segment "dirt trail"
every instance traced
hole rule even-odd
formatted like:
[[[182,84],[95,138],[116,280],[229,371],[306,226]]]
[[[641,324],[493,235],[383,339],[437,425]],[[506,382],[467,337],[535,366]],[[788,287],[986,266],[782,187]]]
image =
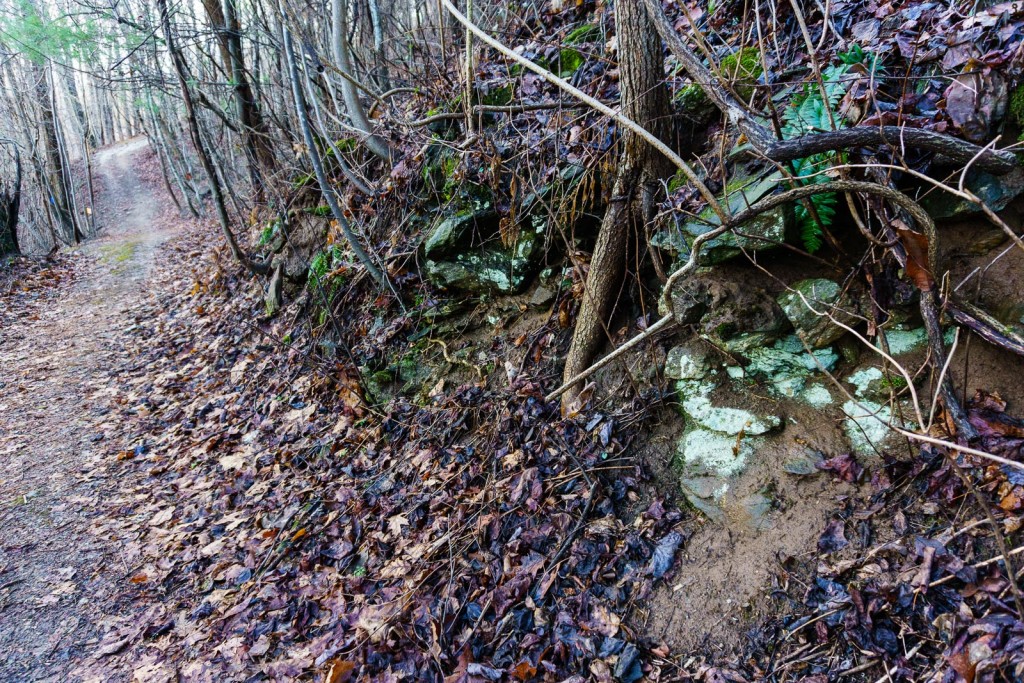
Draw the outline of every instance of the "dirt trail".
[[[124,351],[120,340],[134,323],[132,308],[143,299],[159,245],[173,235],[175,221],[161,220],[170,209],[163,189],[147,183],[133,167],[148,151],[146,139],[134,139],[96,153],[101,189],[96,201],[101,235],[83,245],[78,279],[47,308],[0,331],[0,681],[76,680],[81,676],[80,661],[98,656],[104,625],[135,610],[126,596],[127,566],[119,551],[123,540],[98,533],[94,524],[100,504],[119,483],[93,474],[93,464],[116,448],[106,442],[101,428],[107,409],[101,394]]]

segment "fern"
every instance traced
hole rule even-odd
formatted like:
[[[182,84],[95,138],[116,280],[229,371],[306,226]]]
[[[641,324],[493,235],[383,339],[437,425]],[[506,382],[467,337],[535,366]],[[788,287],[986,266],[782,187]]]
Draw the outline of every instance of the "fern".
[[[807,84],[803,92],[794,97],[790,105],[783,113],[782,135],[786,139],[791,139],[817,131],[826,130],[831,128],[830,113],[835,111],[847,88],[843,80],[851,65],[845,63],[826,68],[822,73],[825,95],[823,99],[821,89],[817,84]],[[812,211],[804,204],[797,204],[795,214],[804,248],[811,253],[816,252],[822,245],[823,228],[827,228],[835,217],[838,198],[835,193],[823,193],[812,196],[809,201]],[[820,172],[831,166],[837,155],[833,152],[825,152],[793,161],[793,173],[798,185],[819,184],[827,181],[828,177]],[[842,118],[833,113],[836,125],[842,125]]]

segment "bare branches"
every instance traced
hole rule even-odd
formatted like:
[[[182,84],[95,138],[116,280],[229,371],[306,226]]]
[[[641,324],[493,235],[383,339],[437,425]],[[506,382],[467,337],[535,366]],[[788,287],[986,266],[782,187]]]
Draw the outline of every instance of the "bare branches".
[[[294,103],[310,161],[312,165],[323,195],[335,219],[338,223],[347,241],[359,260],[374,279],[382,286],[390,287],[390,283],[381,270],[377,268],[369,255],[360,244],[343,212],[338,205],[333,188],[326,176],[307,115],[289,30],[282,20],[282,42],[284,49],[284,56],[292,83]]]
[[[483,42],[510,59],[540,76],[549,82],[613,120],[645,140],[663,154],[678,168],[682,171],[712,209],[723,221],[727,219],[728,215],[715,196],[707,187],[693,168],[668,146],[642,126],[613,110],[598,100],[591,97],[569,83],[515,52],[487,34],[461,14],[449,0],[441,0],[442,4],[454,17]]]
[[[998,174],[1007,173],[1018,167],[1014,154],[1006,151],[988,150],[957,138],[931,131],[900,126],[859,126],[837,130],[812,134],[789,140],[771,142],[762,152],[771,160],[781,162],[793,160],[824,152],[884,144],[898,150],[906,148],[916,148],[940,154],[952,161],[966,164],[977,158],[974,165],[982,170]]]
[[[233,256],[247,269],[254,274],[265,274],[269,272],[270,263],[256,263],[241,249],[233,232],[224,199],[222,188],[208,151],[202,137],[191,94],[186,77],[186,68],[182,57],[175,45],[166,0],[157,0],[158,8],[167,46],[171,56],[171,60],[176,73],[185,107],[193,144],[207,175],[212,195],[220,224]]]

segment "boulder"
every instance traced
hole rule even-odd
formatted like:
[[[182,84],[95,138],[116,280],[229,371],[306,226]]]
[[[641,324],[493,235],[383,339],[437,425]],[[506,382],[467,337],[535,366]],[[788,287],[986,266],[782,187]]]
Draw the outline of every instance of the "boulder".
[[[424,242],[424,274],[429,281],[439,288],[474,293],[518,293],[526,287],[538,265],[542,244],[542,231],[523,228],[513,244],[505,246],[498,234],[498,215],[488,207],[475,211],[467,211],[442,218],[429,231]]]
[[[816,349],[830,345],[844,335],[846,330],[831,318],[849,326],[856,323],[856,317],[850,313],[854,306],[852,299],[835,280],[819,279],[802,280],[792,284],[789,289],[778,298],[778,302],[786,316],[798,334],[802,334],[808,345]]]
[[[741,255],[744,251],[755,252],[773,249],[785,242],[793,227],[792,210],[789,206],[781,206],[765,212],[738,226],[734,231],[723,234],[702,245],[700,265],[712,265],[724,262]],[[777,171],[757,174],[741,170],[728,184],[720,201],[733,214],[738,213],[782,186],[784,182],[783,176]],[[678,260],[685,261],[690,257],[690,250],[696,238],[719,227],[722,223],[709,207],[699,214],[698,219],[678,225],[668,226],[654,235],[651,241],[654,246],[675,254]]]

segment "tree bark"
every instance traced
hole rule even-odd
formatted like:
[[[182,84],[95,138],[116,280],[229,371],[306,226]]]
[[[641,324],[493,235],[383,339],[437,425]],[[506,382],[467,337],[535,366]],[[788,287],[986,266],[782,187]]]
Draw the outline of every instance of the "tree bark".
[[[176,48],[166,0],[156,0],[167,47],[179,84],[184,103],[192,141],[209,181],[211,192],[221,227],[233,256],[247,269],[254,274],[265,274],[269,272],[269,263],[256,264],[240,248],[233,232],[224,199],[223,191],[211,159],[203,141],[192,97],[186,77],[186,69],[182,55]]]
[[[76,232],[66,185],[64,168],[58,144],[56,125],[56,115],[53,108],[49,90],[49,83],[45,67],[34,63],[32,71],[36,101],[40,114],[41,143],[49,197],[47,202],[61,241],[67,244],[76,244]]]
[[[615,311],[616,296],[621,287],[625,272],[631,224],[641,214],[634,205],[638,187],[645,192],[654,192],[650,186],[668,170],[669,164],[663,156],[635,132],[627,131],[622,136],[619,170],[614,185],[612,201],[603,219],[588,274],[571,345],[562,377],[568,381],[589,365],[607,335],[606,331]],[[662,47],[654,26],[639,0],[619,0],[614,7],[618,43],[621,103],[624,115],[663,139],[669,114],[668,95],[664,80]],[[563,394],[563,407],[567,408],[579,391],[576,385]]]
[[[0,256],[13,253],[20,254],[20,246],[18,241],[17,228],[20,207],[22,172],[20,153],[17,144],[10,140],[0,139],[0,144],[10,145],[13,152],[15,167],[15,176],[10,189],[4,188],[0,193]]]
[[[360,101],[356,87],[348,78],[342,78],[340,85],[347,112],[354,127],[366,135],[365,142],[369,150],[384,160],[390,161],[390,150],[384,139],[373,133],[373,128],[367,117]],[[332,0],[332,46],[337,67],[350,77],[354,76],[352,68],[347,35],[347,16],[348,8],[346,0]]]
[[[251,183],[258,199],[262,200],[265,196],[264,175],[266,171],[273,169],[275,161],[261,112],[249,81],[242,50],[240,25],[234,0],[202,0],[212,26],[217,33],[218,45],[224,69],[233,84],[233,98]]]

